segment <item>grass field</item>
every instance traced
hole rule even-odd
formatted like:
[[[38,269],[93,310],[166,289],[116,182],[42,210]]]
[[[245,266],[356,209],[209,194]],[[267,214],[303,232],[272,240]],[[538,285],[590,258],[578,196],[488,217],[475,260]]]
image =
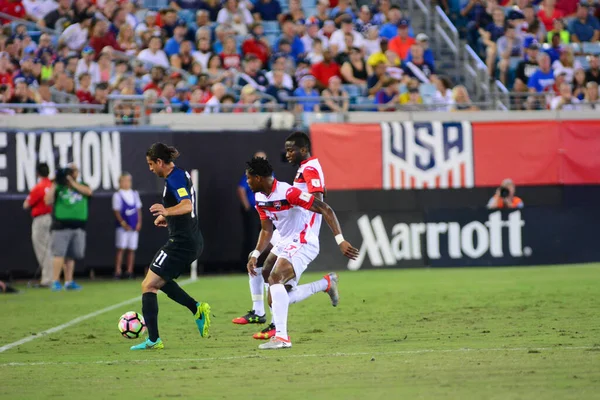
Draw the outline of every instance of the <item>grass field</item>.
[[[586,399],[600,398],[600,264],[562,267],[361,271],[340,273],[341,304],[333,309],[326,294],[319,294],[302,303],[291,306],[289,329],[294,348],[268,352],[257,350],[258,342],[251,337],[257,326],[235,326],[229,321],[250,307],[247,276],[206,277],[185,286],[197,299],[211,303],[213,311],[212,338],[201,339],[188,311],[160,295],[160,330],[167,349],[161,352],[130,352],[129,346],[138,342],[122,338],[117,332],[117,320],[123,312],[142,309],[137,300],[0,353],[0,398],[5,399],[123,399],[148,398],[233,399]],[[84,290],[77,293],[54,293],[31,289],[17,295],[0,297],[0,347],[139,295],[139,281],[133,282],[82,282]],[[318,274],[305,274],[304,283],[319,278]]]

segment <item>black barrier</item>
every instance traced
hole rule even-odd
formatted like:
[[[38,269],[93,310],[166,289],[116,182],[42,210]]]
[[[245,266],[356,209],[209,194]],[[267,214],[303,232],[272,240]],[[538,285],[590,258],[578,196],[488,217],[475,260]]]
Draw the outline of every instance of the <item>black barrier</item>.
[[[597,223],[600,219],[600,212],[597,208],[581,207],[566,208],[542,206],[510,211],[490,211],[486,209],[431,209],[408,212],[388,211],[338,212],[346,239],[359,248],[361,253],[359,259],[354,261],[342,261],[337,246],[327,231],[321,234],[321,254],[311,268],[322,270],[334,269],[341,264],[351,270],[387,267],[402,267],[501,266],[555,264],[600,261],[600,248],[597,244]]]

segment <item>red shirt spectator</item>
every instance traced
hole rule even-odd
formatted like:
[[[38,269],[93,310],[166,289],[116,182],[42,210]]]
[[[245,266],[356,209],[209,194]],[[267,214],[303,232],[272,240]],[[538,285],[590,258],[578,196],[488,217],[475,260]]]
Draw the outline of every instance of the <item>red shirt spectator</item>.
[[[98,58],[103,48],[107,46],[111,46],[114,50],[119,51],[123,51],[112,33],[106,33],[106,35],[102,37],[92,37],[89,42],[89,45],[94,49],[96,54]]]
[[[44,196],[47,190],[51,187],[52,183],[50,179],[46,177],[41,179],[32,189],[28,197],[27,198],[27,202],[31,209],[31,216],[35,218],[35,217],[51,213],[52,211],[52,207],[46,204],[44,200]]]
[[[240,55],[235,53],[231,54],[227,54],[223,51],[219,56],[221,59],[222,64],[224,69],[239,69],[241,64],[241,59]]]
[[[412,45],[416,43],[415,39],[409,36],[409,23],[407,19],[402,19],[398,24],[398,34],[388,42],[388,49],[397,54],[403,61],[407,57],[410,49]]]
[[[145,92],[148,90],[155,90],[157,93],[160,97],[162,92],[158,84],[152,81],[150,82],[144,86],[142,91]]]
[[[12,74],[8,72],[5,70],[4,72],[0,73],[0,85],[4,84],[12,88],[13,86],[13,81]]]
[[[76,91],[76,95],[78,98],[80,103],[85,104],[92,104],[94,101],[94,97],[92,94],[89,90],[84,90],[80,89]]]
[[[553,23],[555,19],[559,19],[564,17],[564,13],[559,9],[554,7],[555,0],[546,0],[540,8],[537,15],[541,23],[543,23],[545,27],[548,32],[553,29]]]
[[[323,52],[323,61],[319,63],[313,65],[311,69],[311,73],[317,80],[321,87],[327,87],[330,78],[334,76],[341,77],[340,66],[332,60],[330,49]]]
[[[576,12],[578,5],[581,1],[579,0],[561,0],[557,2],[556,7],[559,10],[567,17],[572,16]]]
[[[242,47],[242,53],[245,55],[252,54],[257,56],[261,61],[263,66],[267,64],[269,57],[269,48],[263,43],[261,39],[259,39],[252,37],[243,42]]]
[[[21,0],[0,0],[0,12],[10,15],[14,17],[24,19],[26,16],[26,12]],[[0,24],[6,24],[12,21],[5,19],[1,19]]]

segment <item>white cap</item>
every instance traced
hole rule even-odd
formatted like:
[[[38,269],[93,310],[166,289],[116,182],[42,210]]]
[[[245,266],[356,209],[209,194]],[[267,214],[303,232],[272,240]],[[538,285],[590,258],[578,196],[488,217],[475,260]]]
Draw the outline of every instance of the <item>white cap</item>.
[[[420,33],[416,36],[416,40],[419,41],[429,41],[429,37],[424,33]]]

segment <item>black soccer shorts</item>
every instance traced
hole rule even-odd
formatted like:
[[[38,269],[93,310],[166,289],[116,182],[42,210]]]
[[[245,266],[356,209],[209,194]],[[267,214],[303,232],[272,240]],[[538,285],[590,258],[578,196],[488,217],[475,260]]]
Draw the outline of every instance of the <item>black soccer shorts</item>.
[[[200,255],[202,248],[195,250],[180,247],[176,244],[170,241],[168,243],[161,247],[154,257],[150,265],[150,270],[157,274],[166,281],[169,281],[178,278],[183,272],[187,271],[189,267]]]

